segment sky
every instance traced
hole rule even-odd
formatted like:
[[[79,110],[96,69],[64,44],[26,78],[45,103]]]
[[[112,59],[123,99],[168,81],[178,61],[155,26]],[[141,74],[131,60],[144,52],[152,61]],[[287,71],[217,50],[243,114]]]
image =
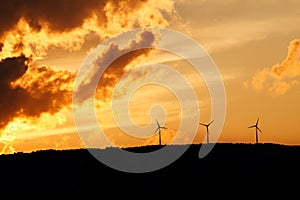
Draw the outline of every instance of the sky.
[[[259,135],[259,142],[292,145],[300,145],[300,107],[298,103],[300,96],[300,21],[299,0],[264,0],[257,2],[246,0],[229,0],[225,1],[209,0],[166,0],[162,1],[146,0],[140,1],[118,0],[55,0],[51,1],[35,0],[12,0],[0,2],[0,111],[0,153],[29,152],[47,149],[66,149],[83,148],[87,146],[77,130],[83,130],[91,135],[88,143],[102,149],[108,146],[138,146],[158,143],[158,134],[154,132],[156,128],[156,119],[168,129],[162,131],[162,140],[164,144],[169,144],[178,133],[182,133],[176,143],[190,143],[188,136],[197,127],[192,143],[205,143],[206,129],[197,122],[206,123],[214,120],[210,127],[210,134],[221,143],[255,143],[255,129],[247,129],[259,119],[259,126],[262,131]],[[226,94],[226,112],[224,124],[212,118],[213,103],[209,92],[214,88],[209,88],[202,76],[197,73],[191,64],[184,59],[169,52],[153,48],[141,48],[145,46],[154,48],[160,39],[160,33],[152,31],[146,27],[166,28],[179,32],[193,39],[206,51],[217,67],[222,78]],[[84,108],[94,107],[98,123],[91,123],[88,113],[75,119],[73,110],[80,106]],[[119,43],[110,43],[109,39],[137,28],[145,28],[137,34],[126,37]],[[93,127],[100,127],[110,141],[98,141]],[[113,55],[123,54],[110,64],[99,80],[97,76]],[[185,100],[190,106],[183,111],[178,96],[186,96]],[[153,82],[157,81],[167,84],[181,94],[172,93],[169,88]],[[215,128],[218,124],[224,127],[217,137]],[[94,96],[89,93],[93,84],[97,85]],[[182,85],[177,74],[190,84]],[[171,45],[184,45],[174,38]],[[190,89],[195,94],[196,100],[190,99]],[[84,95],[73,102],[77,92]],[[83,127],[78,127],[77,119]],[[184,130],[180,128],[184,121]],[[85,70],[88,65],[90,70]]]

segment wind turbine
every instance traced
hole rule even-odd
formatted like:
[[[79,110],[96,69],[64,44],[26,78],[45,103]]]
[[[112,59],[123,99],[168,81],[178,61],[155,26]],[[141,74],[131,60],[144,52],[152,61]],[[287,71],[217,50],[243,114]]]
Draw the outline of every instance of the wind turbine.
[[[258,126],[259,118],[258,118],[255,125],[250,126],[247,128],[255,128],[256,132],[256,144],[258,144],[258,129],[261,133],[262,132],[260,128]]]
[[[157,127],[157,128],[154,133],[157,133],[155,132],[160,131],[158,132],[159,134],[159,145],[161,145],[161,129],[168,129],[166,127],[160,126],[160,125],[156,119]]]
[[[206,127],[207,140],[207,144],[209,144],[209,126],[213,123],[213,119],[211,122],[207,124],[202,123],[198,123],[201,125]]]

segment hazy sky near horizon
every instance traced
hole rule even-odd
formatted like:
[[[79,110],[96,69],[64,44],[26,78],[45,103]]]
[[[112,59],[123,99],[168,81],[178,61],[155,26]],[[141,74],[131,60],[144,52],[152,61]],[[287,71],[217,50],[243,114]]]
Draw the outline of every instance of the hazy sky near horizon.
[[[300,107],[298,103],[300,98],[300,25],[299,0],[264,0],[257,2],[246,0],[201,0],[131,1],[127,0],[113,1],[92,0],[88,1],[81,0],[43,1],[33,2],[11,0],[0,3],[0,20],[2,25],[0,29],[0,89],[1,93],[0,102],[1,113],[0,118],[0,153],[8,153],[19,151],[32,151],[42,149],[63,149],[84,147],[77,133],[72,112],[72,99],[74,79],[87,56],[93,51],[95,47],[106,39],[134,28],[153,27],[169,28],[183,33],[197,41],[209,54],[218,68],[223,79],[227,98],[225,123],[218,142],[249,143],[255,142],[255,131],[246,127],[254,124],[259,116],[259,126],[262,130],[258,141],[265,143],[271,142],[290,145],[300,145]],[[189,81],[196,95],[199,108],[200,121],[206,123],[211,120],[211,106],[208,90],[203,80],[186,61],[166,52],[145,49],[130,53],[117,59],[106,72],[106,76],[100,80],[97,90],[96,112],[101,126],[111,140],[117,145],[123,146],[153,144],[158,142],[157,134],[145,139],[135,138],[124,134],[114,121],[111,109],[111,95],[116,83],[123,89],[117,94],[127,96],[122,93],[148,80],[165,78],[167,72],[150,66],[140,71],[133,71],[138,65],[151,63],[155,60],[176,70]],[[154,119],[157,118],[169,128],[163,131],[163,141],[169,142],[176,133],[182,118],[176,96],[166,89],[157,85],[150,85],[139,88],[132,96],[129,105],[129,114],[137,125],[146,126],[145,132],[152,134],[156,127]],[[97,66],[101,67],[109,55],[133,48],[129,43],[127,47],[113,46],[104,46],[105,51],[97,58]],[[138,36],[135,45],[154,44],[158,37],[153,33],[145,33]],[[204,142],[205,127],[199,126],[194,143]],[[162,105],[167,115],[163,117],[161,109],[150,109],[155,104]],[[115,114],[125,121],[122,126],[126,127],[126,115],[121,112]],[[167,76],[171,85],[179,87],[174,77]],[[179,142],[185,143],[186,139],[182,137]],[[87,122],[87,126],[96,126]],[[90,82],[95,81],[91,75]],[[191,113],[190,117],[198,114]],[[83,121],[87,118],[82,116]]]

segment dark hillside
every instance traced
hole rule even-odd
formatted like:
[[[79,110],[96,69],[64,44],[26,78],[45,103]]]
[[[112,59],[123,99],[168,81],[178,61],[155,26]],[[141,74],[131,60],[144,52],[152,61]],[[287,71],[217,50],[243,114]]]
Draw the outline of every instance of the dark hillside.
[[[53,191],[57,192],[70,190],[79,192],[83,188],[97,188],[103,185],[110,187],[132,187],[147,190],[155,185],[157,190],[163,190],[163,186],[170,185],[179,185],[188,183],[195,183],[204,178],[213,177],[254,176],[267,177],[300,177],[300,146],[288,146],[272,144],[261,144],[257,145],[247,144],[216,144],[213,150],[203,159],[198,159],[198,153],[201,145],[191,145],[184,155],[170,165],[160,170],[149,173],[137,174],[126,173],[114,170],[101,163],[92,156],[86,149],[57,151],[53,150],[38,151],[29,154],[21,153],[0,156],[0,168],[1,172],[0,177],[2,188],[17,188],[23,190],[33,190],[41,192]],[[140,152],[148,152],[160,148],[157,146],[140,147],[130,148],[127,151]],[[172,148],[178,148],[177,145]]]

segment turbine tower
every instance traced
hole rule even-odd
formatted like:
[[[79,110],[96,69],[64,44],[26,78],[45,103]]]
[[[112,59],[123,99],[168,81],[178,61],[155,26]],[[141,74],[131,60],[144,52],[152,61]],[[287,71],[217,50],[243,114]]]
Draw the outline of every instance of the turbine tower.
[[[261,129],[258,127],[259,118],[258,118],[255,125],[250,126],[247,128],[255,128],[256,132],[256,144],[258,144],[258,131],[260,131],[262,133]]]
[[[206,127],[207,140],[207,144],[209,144],[209,126],[213,123],[213,119],[211,122],[207,124],[202,123],[198,123],[201,125]]]
[[[157,128],[154,133],[156,133],[158,130],[159,136],[159,145],[161,145],[161,129],[168,129],[166,127],[160,126],[160,125],[156,119],[157,127]]]

